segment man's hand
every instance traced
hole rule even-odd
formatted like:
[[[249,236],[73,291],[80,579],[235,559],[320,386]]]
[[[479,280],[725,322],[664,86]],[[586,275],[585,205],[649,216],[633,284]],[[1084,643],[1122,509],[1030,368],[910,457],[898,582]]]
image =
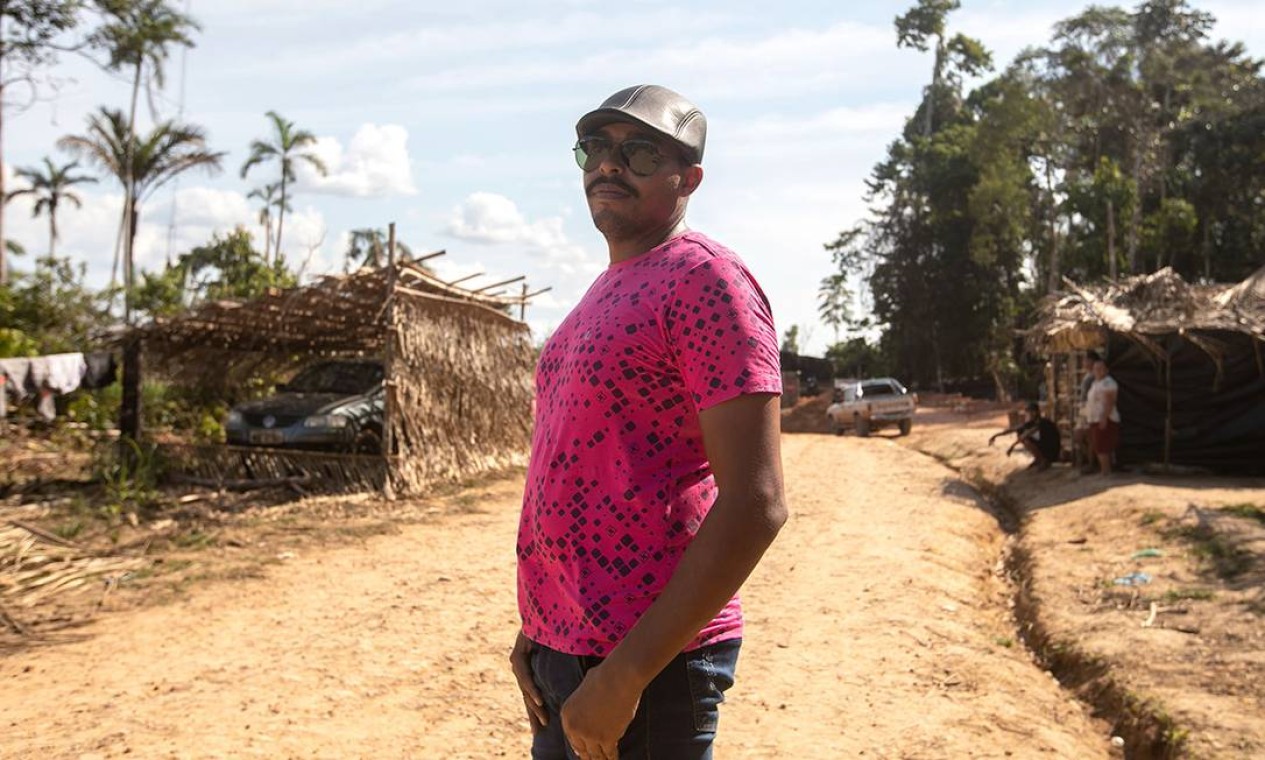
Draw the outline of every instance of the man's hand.
[[[563,730],[569,744],[581,760],[618,760],[618,742],[635,715],[641,691],[600,664],[587,672],[580,686],[563,705],[561,715]]]
[[[511,667],[523,698],[533,735],[539,732],[548,722],[548,718],[541,695],[534,681],[531,665],[531,653],[536,645],[519,631],[510,656]]]

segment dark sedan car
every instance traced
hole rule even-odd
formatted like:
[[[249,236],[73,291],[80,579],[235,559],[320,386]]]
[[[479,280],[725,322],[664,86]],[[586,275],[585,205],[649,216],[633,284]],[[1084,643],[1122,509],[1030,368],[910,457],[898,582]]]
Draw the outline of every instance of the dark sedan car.
[[[231,444],[288,448],[376,453],[381,451],[384,398],[384,372],[382,362],[355,360],[331,360],[308,366],[286,384],[278,385],[276,395],[236,405],[230,412],[225,425],[227,442]]]

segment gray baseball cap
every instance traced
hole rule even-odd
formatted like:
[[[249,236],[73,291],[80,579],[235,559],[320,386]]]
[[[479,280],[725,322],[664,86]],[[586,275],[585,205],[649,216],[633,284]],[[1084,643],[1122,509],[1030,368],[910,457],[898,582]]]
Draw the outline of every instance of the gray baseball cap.
[[[698,107],[673,90],[657,85],[638,85],[621,90],[608,98],[596,109],[584,115],[576,124],[577,137],[582,137],[593,133],[601,127],[614,122],[630,122],[644,127],[669,139],[681,147],[694,163],[701,163],[706,139],[706,118]]]

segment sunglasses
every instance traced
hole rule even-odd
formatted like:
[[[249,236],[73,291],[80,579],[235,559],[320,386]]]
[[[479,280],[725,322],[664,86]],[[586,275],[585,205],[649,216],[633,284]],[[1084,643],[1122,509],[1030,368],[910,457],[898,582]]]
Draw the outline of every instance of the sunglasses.
[[[593,135],[580,138],[573,149],[577,165],[586,172],[594,171],[617,149],[625,165],[635,174],[643,177],[653,175],[661,164],[667,157],[655,142],[645,139],[631,138],[617,144],[607,137]]]

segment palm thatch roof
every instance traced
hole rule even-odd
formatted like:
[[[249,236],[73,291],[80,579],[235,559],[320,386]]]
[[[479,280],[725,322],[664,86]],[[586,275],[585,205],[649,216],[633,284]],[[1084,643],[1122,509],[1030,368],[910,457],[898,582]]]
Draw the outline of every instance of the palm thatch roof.
[[[325,276],[310,285],[286,289],[272,289],[250,301],[222,300],[205,302],[176,317],[158,320],[137,329],[149,353],[165,356],[212,349],[269,353],[381,353],[387,333],[387,295],[393,291],[397,298],[429,304],[433,310],[457,309],[470,316],[509,327],[522,325],[508,313],[525,302],[520,296],[492,296],[446,283],[413,261],[403,261],[391,267],[365,268],[351,274]]]
[[[1191,285],[1169,268],[1103,285],[1081,287],[1067,280],[1068,291],[1050,297],[1040,306],[1037,324],[1025,333],[1029,346],[1039,353],[1048,354],[1093,348],[1103,345],[1104,330],[1127,337],[1158,356],[1165,355],[1157,340],[1162,336],[1178,334],[1197,344],[1216,359],[1220,354],[1215,335],[1219,333],[1245,334],[1265,343],[1265,270],[1265,266],[1242,283],[1235,285]]]

